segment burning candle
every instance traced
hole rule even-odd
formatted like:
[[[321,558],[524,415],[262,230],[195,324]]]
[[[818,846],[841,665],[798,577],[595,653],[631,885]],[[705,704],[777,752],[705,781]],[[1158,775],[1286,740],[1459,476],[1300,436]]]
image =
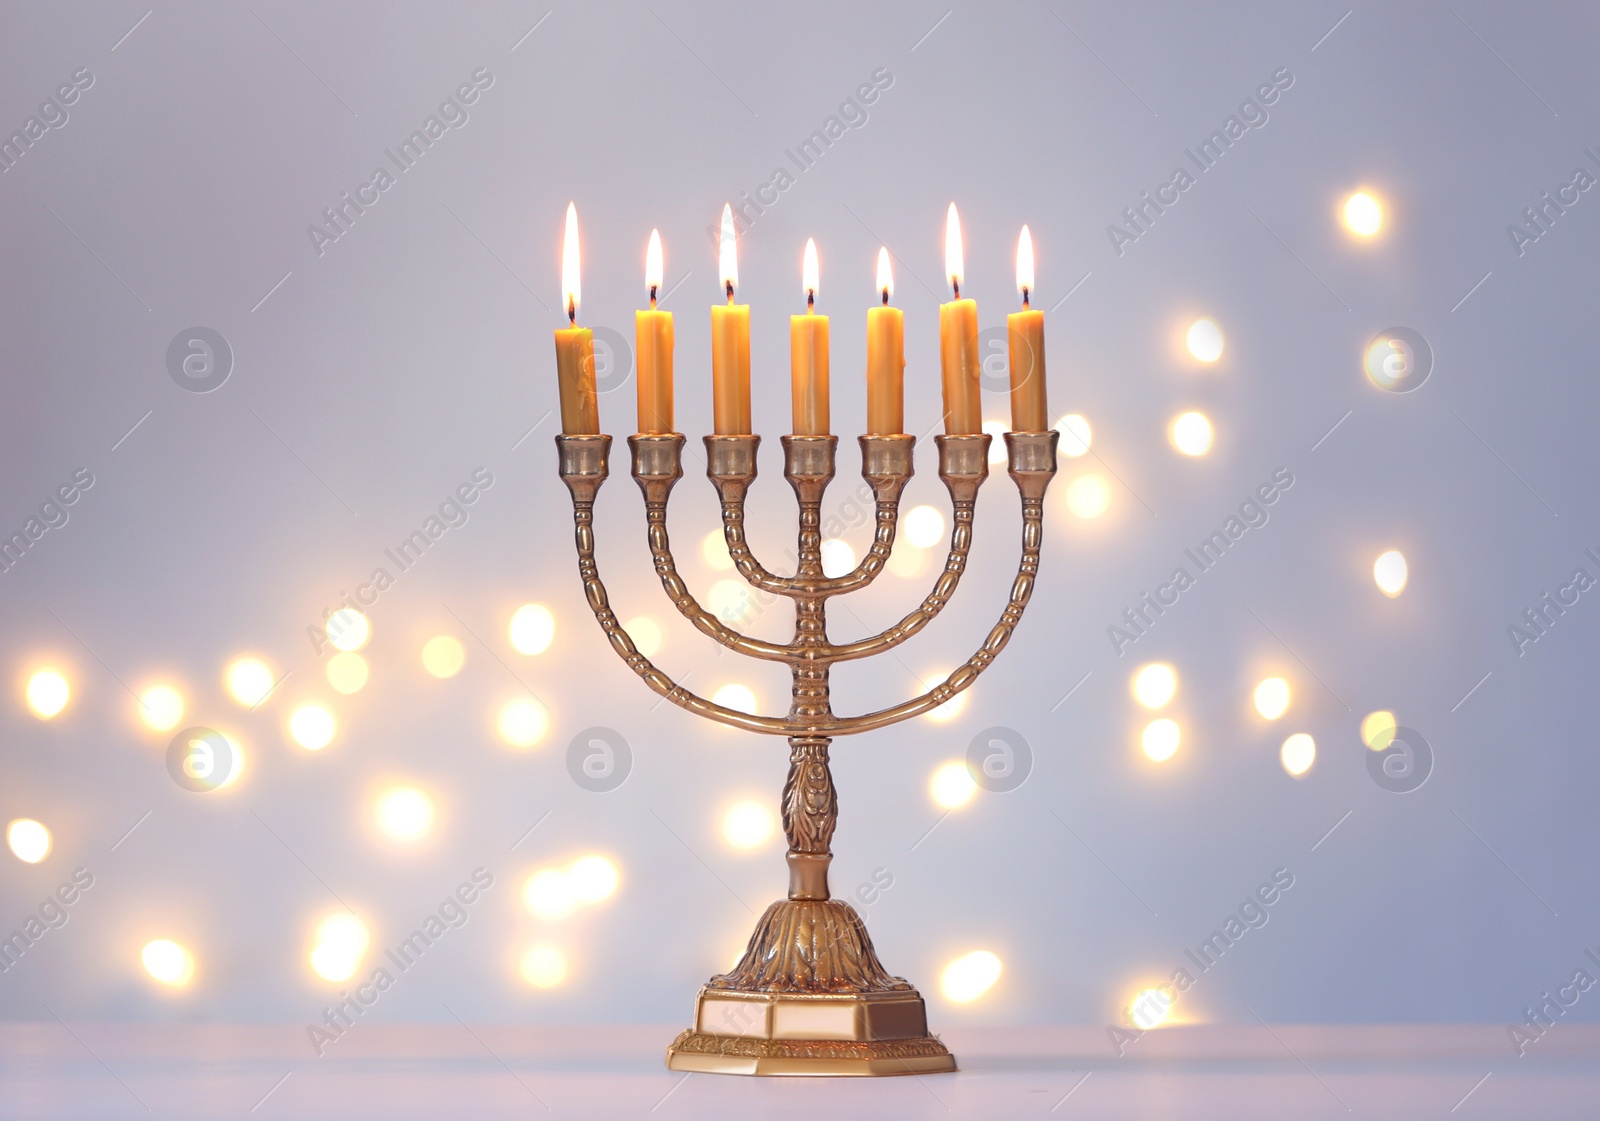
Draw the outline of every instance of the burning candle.
[[[570,202],[567,210],[563,243],[562,285],[563,299],[569,319],[569,327],[555,330],[555,340],[562,429],[568,435],[599,433],[592,331],[575,325],[580,294],[578,233],[575,205]]]
[[[947,434],[975,434],[981,432],[981,404],[979,378],[982,362],[978,350],[978,321],[975,300],[960,297],[960,284],[964,270],[959,219],[953,202],[947,213],[946,248],[946,273],[952,285],[954,298],[940,307],[941,366],[945,429]]]
[[[674,392],[673,369],[674,329],[672,312],[656,310],[658,292],[663,282],[663,258],[659,231],[652,229],[648,243],[645,274],[651,308],[636,311],[636,328],[638,416],[638,431],[647,434],[667,434],[674,431]]]
[[[711,310],[714,410],[714,432],[719,435],[751,435],[749,320],[749,307],[733,303],[737,280],[736,237],[730,205],[725,205],[722,216],[719,243],[719,258],[721,278],[727,300],[727,306],[713,306]]]
[[[1048,430],[1045,375],[1044,312],[1030,308],[1030,295],[1034,282],[1033,247],[1028,227],[1024,224],[1019,237],[1017,256],[1017,284],[1022,298],[1022,310],[1008,315],[1009,362],[1011,393],[1012,428],[1016,432],[1042,432]]]
[[[903,311],[888,305],[893,288],[889,254],[886,247],[880,247],[877,269],[877,285],[883,306],[869,308],[867,320],[868,348],[867,377],[867,431],[869,435],[899,435],[904,427],[903,390],[904,352],[904,332]]]
[[[814,239],[807,239],[803,259],[803,283],[807,304],[806,314],[791,316],[791,383],[793,410],[793,433],[801,435],[828,435],[830,426],[829,405],[829,318],[814,311],[819,269]]]

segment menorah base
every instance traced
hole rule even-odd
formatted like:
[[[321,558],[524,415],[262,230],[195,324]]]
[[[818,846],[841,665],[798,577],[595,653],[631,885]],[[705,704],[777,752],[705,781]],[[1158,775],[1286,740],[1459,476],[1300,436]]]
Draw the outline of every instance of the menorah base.
[[[913,990],[890,993],[738,993],[703,988],[697,1001],[696,1028],[682,1032],[667,1049],[667,1067],[677,1071],[762,1076],[881,1076],[955,1072],[956,1059],[940,1041],[928,1034],[923,999]]]

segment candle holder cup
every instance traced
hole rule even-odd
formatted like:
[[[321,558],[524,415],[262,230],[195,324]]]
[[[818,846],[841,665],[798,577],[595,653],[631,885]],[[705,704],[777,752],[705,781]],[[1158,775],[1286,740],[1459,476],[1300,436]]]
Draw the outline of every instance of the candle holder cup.
[[[701,987],[693,1025],[667,1047],[667,1066],[673,1070],[756,1075],[890,1075],[954,1071],[956,1059],[927,1028],[924,1002],[913,985],[882,967],[863,922],[848,902],[830,897],[827,877],[838,799],[828,765],[832,738],[882,728],[931,711],[970,686],[1006,646],[1029,601],[1037,575],[1042,537],[1044,494],[1056,470],[1056,431],[1006,433],[1009,470],[1021,496],[1023,530],[1019,569],[1004,611],[975,654],[935,687],[892,707],[857,716],[835,716],[828,700],[832,666],[888,652],[921,631],[948,604],[967,565],[977,491],[988,475],[989,434],[935,436],[953,517],[948,557],[931,591],[916,609],[877,635],[840,644],[826,633],[827,600],[865,588],[880,574],[895,541],[902,492],[913,471],[914,436],[861,436],[862,476],[874,494],[876,523],[872,547],[850,573],[829,578],[821,563],[821,503],[834,474],[837,436],[784,435],[785,474],[799,506],[798,562],[793,576],[776,576],[754,557],[745,537],[745,502],[757,472],[758,435],[706,436],[708,475],[719,494],[726,545],[739,573],[754,589],[793,600],[797,617],[793,641],[775,644],[736,632],[700,605],[677,572],[665,524],[669,495],[681,476],[682,434],[631,436],[632,474],[644,496],[648,542],[657,574],[674,605],[702,633],[746,657],[787,664],[792,674],[791,707],[786,717],[754,715],[723,706],[682,688],[641,654],[613,612],[595,560],[594,503],[608,473],[609,435],[557,435],[560,475],[572,494],[580,576],[589,605],[615,651],[656,693],[697,715],[752,732],[788,738],[791,762],[782,795],[782,819],[788,842],[789,896],[766,909],[739,964]]]

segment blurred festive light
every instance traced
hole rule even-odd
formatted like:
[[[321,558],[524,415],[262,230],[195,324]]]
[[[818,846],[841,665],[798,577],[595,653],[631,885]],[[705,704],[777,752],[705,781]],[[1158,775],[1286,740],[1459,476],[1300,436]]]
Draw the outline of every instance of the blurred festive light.
[[[1275,676],[1263,679],[1254,689],[1253,700],[1257,712],[1267,720],[1275,720],[1281,717],[1288,709],[1291,697],[1290,685],[1285,678]]]
[[[236,659],[226,668],[225,681],[227,690],[236,702],[247,708],[254,709],[266,700],[275,686],[275,678],[269,666],[259,658],[246,656]]]
[[[1171,701],[1177,688],[1177,678],[1173,666],[1165,663],[1149,663],[1139,668],[1130,680],[1131,693],[1138,703],[1148,709],[1159,709]]]
[[[568,871],[568,879],[573,896],[581,903],[594,904],[610,898],[615,894],[620,883],[620,873],[615,863],[607,857],[595,854],[582,856],[572,864]]]
[[[427,673],[436,678],[445,679],[455,676],[463,668],[465,657],[465,648],[458,639],[450,635],[438,635],[428,639],[423,645],[421,656],[424,667]]]
[[[754,850],[765,846],[777,832],[777,821],[775,816],[765,804],[751,800],[744,800],[734,804],[725,811],[722,822],[722,835],[727,844],[739,850]]]
[[[942,764],[934,770],[930,780],[930,794],[934,803],[942,809],[951,810],[964,806],[971,801],[978,789],[965,760],[954,760]]]
[[[752,589],[742,579],[726,578],[713,583],[707,596],[706,609],[727,625],[737,625],[748,621],[757,610]]]
[[[1173,720],[1164,718],[1152,721],[1144,730],[1141,737],[1141,746],[1145,755],[1154,762],[1163,762],[1171,758],[1177,751],[1181,737],[1179,725]]]
[[[139,697],[138,713],[141,720],[151,730],[162,732],[170,731],[181,722],[186,708],[183,695],[172,685],[158,684],[145,689]]]
[[[653,657],[662,647],[664,636],[661,626],[650,615],[635,616],[623,624],[624,628],[629,634],[640,654],[648,658]]]
[[[1224,336],[1219,324],[1207,316],[1193,322],[1186,333],[1186,344],[1191,356],[1203,363],[1215,363],[1220,357],[1224,348]]]
[[[1102,516],[1109,508],[1112,496],[1112,489],[1108,479],[1097,473],[1088,473],[1073,479],[1068,485],[1065,492],[1068,510],[1074,516],[1088,521]]]
[[[1058,454],[1074,458],[1087,454],[1092,445],[1092,433],[1090,424],[1082,414],[1064,414],[1057,422],[1055,426],[1060,435],[1058,443]]]
[[[365,646],[371,637],[370,621],[363,613],[352,608],[340,607],[328,616],[323,628],[331,644],[338,650],[354,652]]]
[[[184,987],[192,980],[195,968],[193,956],[187,948],[170,939],[157,939],[144,944],[141,953],[141,961],[146,972],[157,981],[171,987]]]
[[[757,708],[757,699],[753,691],[743,684],[731,683],[723,686],[716,691],[712,698],[714,703],[726,708],[745,713],[754,714]]]
[[[1174,1002],[1173,995],[1162,988],[1149,988],[1138,992],[1130,1002],[1127,1011],[1129,1021],[1136,1027],[1142,1030],[1149,1030],[1160,1026],[1170,1017]]]
[[[1295,733],[1286,739],[1281,748],[1280,756],[1283,767],[1292,776],[1299,777],[1309,771],[1315,761],[1316,749],[1313,737],[1306,733]]]
[[[529,950],[521,960],[520,971],[523,979],[536,988],[551,988],[559,985],[565,980],[567,973],[567,961],[561,951],[552,947],[538,946]]]
[[[1008,456],[1007,448],[1004,439],[1004,435],[1009,429],[1009,423],[1003,420],[994,419],[982,421],[982,431],[990,435],[992,439],[988,453],[988,463],[993,464],[1006,463]]]
[[[413,843],[423,840],[431,830],[434,818],[434,806],[428,795],[415,787],[395,787],[379,795],[375,809],[375,817],[378,828],[389,839],[404,843]]]
[[[508,745],[518,748],[528,748],[538,745],[544,738],[549,728],[549,715],[543,704],[533,697],[520,697],[507,702],[500,711],[497,723],[499,734]]]
[[[548,608],[540,604],[524,604],[514,613],[509,628],[510,640],[514,649],[525,655],[537,655],[546,651],[552,644],[555,632],[555,620]]]
[[[1002,971],[1002,963],[994,953],[986,950],[976,950],[950,961],[943,970],[940,981],[941,990],[946,999],[956,1003],[967,1003],[977,999],[989,991],[997,981]]]
[[[333,739],[336,729],[336,720],[328,709],[316,704],[306,704],[295,709],[290,718],[288,726],[291,738],[302,748],[315,751],[327,746]]]
[[[528,879],[524,887],[523,895],[524,903],[536,916],[548,920],[564,918],[574,910],[578,902],[574,889],[573,880],[566,870],[555,868],[546,868],[538,871]]]
[[[909,543],[919,549],[933,548],[944,540],[946,532],[946,521],[941,511],[930,505],[919,505],[908,511],[903,522],[903,530],[905,538]]]
[[[1345,227],[1352,233],[1361,238],[1369,238],[1375,236],[1382,228],[1384,217],[1382,206],[1377,198],[1365,191],[1357,191],[1347,198],[1342,209],[1342,217]]]
[[[7,843],[14,855],[21,861],[32,864],[40,863],[48,854],[52,845],[51,834],[46,826],[34,819],[21,818],[10,821],[7,828]]]
[[[733,569],[734,562],[727,548],[724,530],[715,530],[706,534],[701,543],[701,556],[703,561],[710,569],[720,571]]]
[[[909,579],[920,577],[930,565],[931,561],[930,553],[925,549],[916,547],[902,538],[891,553],[885,566],[890,573],[898,578]]]
[[[332,982],[344,982],[355,974],[369,945],[369,935],[366,925],[352,914],[340,913],[328,917],[318,926],[312,951],[309,956],[313,970],[322,979]]]
[[[967,691],[963,691],[955,694],[947,701],[925,714],[927,718],[935,722],[944,723],[955,719],[965,707],[968,699]],[[921,685],[923,691],[929,691],[941,684],[949,677],[949,671],[940,669],[924,676]]]
[[[26,702],[29,708],[38,718],[46,720],[53,718],[63,710],[70,699],[71,689],[64,675],[53,669],[40,669],[32,674],[26,685]]]
[[[835,538],[822,540],[820,548],[821,560],[825,575],[831,577],[846,575],[855,568],[857,561],[855,552],[848,542]]]
[[[1398,722],[1393,712],[1385,710],[1377,710],[1364,717],[1360,726],[1360,738],[1373,751],[1386,751],[1393,741]]]
[[[1175,417],[1170,425],[1169,438],[1174,448],[1182,454],[1193,457],[1203,456],[1210,451],[1214,440],[1214,432],[1211,422],[1203,413],[1196,411],[1187,411]]]
[[[369,678],[369,668],[367,660],[360,654],[349,652],[343,652],[332,655],[325,668],[326,677],[331,687],[342,694],[353,694],[365,686]]]
[[[1378,556],[1373,567],[1374,580],[1380,590],[1391,599],[1401,594],[1408,582],[1408,566],[1404,555],[1397,550],[1388,550]]]

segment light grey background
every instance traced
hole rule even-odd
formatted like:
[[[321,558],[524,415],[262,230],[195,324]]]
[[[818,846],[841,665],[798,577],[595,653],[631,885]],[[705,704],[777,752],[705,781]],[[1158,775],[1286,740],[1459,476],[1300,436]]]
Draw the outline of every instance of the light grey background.
[[[1600,144],[1593,13],[1581,7],[1410,6],[1274,5],[611,7],[263,4],[11,6],[0,39],[0,131],[10,132],[79,67],[95,75],[70,117],[0,178],[1,526],[8,534],[79,467],[98,481],[0,583],[8,700],[0,709],[0,818],[35,816],[55,829],[56,851],[40,866],[0,860],[0,930],[11,930],[78,864],[97,879],[70,919],[0,979],[6,1018],[314,1021],[333,993],[304,963],[309,928],[343,898],[371,921],[374,949],[395,944],[478,865],[497,886],[375,1009],[386,1019],[686,1022],[695,986],[722,967],[784,881],[780,848],[739,856],[718,840],[718,812],[737,796],[778,797],[784,748],[656,705],[586,618],[552,446],[560,220],[570,198],[583,219],[585,322],[631,332],[646,234],[660,226],[677,324],[678,418],[693,447],[710,422],[706,307],[719,296],[707,228],[725,199],[756,188],[879,67],[894,84],[741,240],[741,296],[752,305],[756,428],[769,437],[755,536],[769,555],[788,542],[790,502],[774,453],[788,417],[784,315],[798,309],[800,247],[820,245],[846,494],[863,417],[861,324],[880,242],[900,258],[896,302],[906,310],[908,428],[927,433],[938,421],[936,322],[945,205],[962,207],[970,293],[989,328],[1016,305],[1010,270],[1017,227],[1031,224],[1048,322],[1052,411],[1087,414],[1100,459],[1065,460],[1052,497],[1042,580],[1018,636],[952,724],[917,723],[838,744],[837,892],[890,869],[895,885],[865,912],[884,961],[928,994],[934,1024],[1107,1023],[1137,984],[1163,979],[1276,867],[1296,885],[1179,1007],[1193,1021],[1514,1022],[1600,945],[1595,883],[1594,606],[1587,595],[1519,658],[1505,629],[1600,546],[1593,493],[1596,200],[1588,194],[1519,258],[1505,229]],[[1019,523],[1009,482],[997,476],[980,501],[976,556],[953,608],[897,657],[837,674],[841,711],[889,704],[980,642],[1010,586]],[[349,699],[328,690],[305,630],[478,467],[496,480],[477,506],[373,607],[372,684]],[[162,675],[184,684],[195,720],[236,730],[250,763],[238,790],[203,796],[176,787],[124,688]],[[1281,501],[1145,638],[1117,657],[1105,629],[1279,467],[1297,480]],[[1295,77],[1270,116],[1120,257],[1105,230],[1280,67]],[[480,66],[495,77],[470,114],[336,243],[317,253],[306,230]],[[1028,782],[937,820],[928,775],[992,724],[1019,730],[1036,757]],[[668,616],[647,562],[638,494],[623,475],[601,493],[602,558],[619,614]],[[587,850],[613,854],[624,874],[614,902],[549,925],[519,904],[527,873]],[[1391,708],[1433,745],[1435,772],[1418,792],[1391,794],[1369,778],[1356,724],[1375,708]],[[443,812],[438,844],[405,857],[375,846],[365,825],[372,791],[396,775],[427,785]],[[1185,746],[1164,768],[1141,760],[1128,674],[1157,657],[1177,666]],[[1421,330],[1438,356],[1431,380],[1412,395],[1384,394],[1361,374],[1364,342],[1393,325]],[[737,666],[675,620],[659,663],[698,689],[742,679],[779,705],[783,681]],[[636,768],[620,791],[593,795],[568,778],[566,743],[592,724],[624,734]],[[237,368],[213,394],[183,392],[165,369],[168,342],[194,324],[226,336]],[[692,584],[718,579],[697,558],[715,507],[693,456],[672,515]],[[546,745],[522,754],[498,744],[491,719],[521,679],[552,709]],[[975,947],[997,952],[1006,971],[983,1001],[956,1007],[937,994],[943,963]],[[164,933],[195,949],[200,974],[185,994],[158,993],[138,968],[138,945]],[[291,675],[268,704],[246,715],[221,690],[222,665],[249,650]],[[72,667],[74,704],[48,724],[21,705],[23,675],[44,657]],[[899,618],[923,585],[887,576],[834,625],[842,636]],[[337,745],[314,756],[288,744],[283,721],[301,699],[328,701],[343,722]],[[504,622],[527,599],[550,604],[560,627],[552,650],[531,660],[509,650]],[[1387,199],[1390,227],[1375,244],[1355,245],[1336,223],[1338,201],[1363,184]],[[1113,470],[1124,484],[1096,523],[1067,515],[1064,484],[1086,470]],[[531,942],[562,945],[573,971],[561,989],[534,991],[515,976]],[[1173,454],[1164,426],[1190,406],[1212,415],[1218,446],[1200,461]],[[1202,312],[1224,325],[1229,348],[1216,369],[1195,370],[1176,341]],[[416,653],[438,631],[468,643],[467,669],[447,683],[424,677]],[[1268,726],[1249,711],[1249,688],[1270,669],[1296,683],[1291,714]],[[1411,587],[1391,602],[1372,586],[1371,560],[1391,546],[1411,560]],[[1289,731],[1316,736],[1317,766],[1297,782],[1276,758]],[[632,431],[632,383],[600,402],[607,432]],[[910,498],[942,505],[928,441]]]

